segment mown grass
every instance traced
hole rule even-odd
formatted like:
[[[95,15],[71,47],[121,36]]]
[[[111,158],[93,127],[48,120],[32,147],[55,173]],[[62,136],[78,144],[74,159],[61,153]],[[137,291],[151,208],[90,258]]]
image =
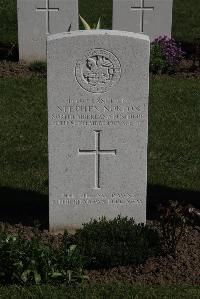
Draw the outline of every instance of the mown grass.
[[[200,38],[200,16],[199,18],[200,12],[200,1],[198,0],[174,0],[173,11],[173,19],[172,34],[175,39],[182,41],[191,42],[196,38]]]
[[[150,92],[149,123],[148,174],[148,183],[152,185],[160,185],[173,188],[180,189],[199,191],[200,171],[199,139],[200,135],[199,125],[200,121],[200,79],[190,79],[166,78],[164,79],[155,79],[151,80]],[[0,99],[1,103],[0,108],[0,134],[1,138],[0,145],[0,182],[1,186],[7,186],[24,190],[30,190],[44,194],[48,194],[48,161],[47,138],[47,110],[46,87],[46,80],[42,78],[35,77],[31,78],[5,78],[0,80],[0,88],[1,92]]]
[[[4,287],[0,287],[0,299],[47,299],[51,298],[56,299],[103,299],[119,299],[123,298],[128,299],[192,299],[198,299],[200,295],[200,287],[184,286],[167,286],[163,287],[141,286],[137,286],[122,284],[92,284],[89,286],[73,286],[69,287],[63,286],[55,287],[47,285],[46,286],[24,287],[14,286]]]
[[[0,148],[1,153],[0,158],[1,172],[0,181],[1,186],[5,186],[16,187],[20,189],[31,190],[42,193],[47,193],[47,189],[48,185],[47,181],[48,177],[47,136],[47,115],[46,84],[46,80],[35,77],[32,79],[15,79],[1,78],[0,85],[1,95],[0,116],[0,137],[1,135]]]
[[[0,42],[3,43],[12,43],[17,44],[18,40],[17,33],[17,0],[0,0]]]
[[[199,144],[200,132],[199,128],[200,118],[200,79],[187,79],[167,78],[163,80],[151,80],[150,91],[149,120],[148,176],[148,183],[154,185],[160,185],[180,189],[200,191],[200,165]]]
[[[174,0],[173,13],[173,27],[172,34],[177,40],[192,42],[195,38],[200,37],[200,20],[199,16],[200,6],[200,0]],[[89,24],[96,24],[100,15],[102,20],[102,28],[112,29],[112,0],[79,0],[79,13],[87,20]],[[12,43],[17,44],[17,11],[16,6],[17,0],[0,0],[0,42],[7,43]]]

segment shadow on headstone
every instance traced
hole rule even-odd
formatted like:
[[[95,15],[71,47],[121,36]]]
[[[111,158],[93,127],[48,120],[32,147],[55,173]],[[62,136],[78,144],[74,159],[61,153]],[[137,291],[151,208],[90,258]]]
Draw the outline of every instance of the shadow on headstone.
[[[48,217],[49,219],[48,212],[49,208],[48,207],[48,196],[36,192],[17,189],[13,189],[8,187],[0,187],[0,222],[6,222],[12,224],[18,224],[20,223],[25,226],[33,226],[37,223],[39,223],[41,229],[48,229]]]
[[[171,201],[177,201],[185,205],[192,205],[199,210],[200,206],[200,191],[183,190],[179,189],[175,189],[164,186],[154,185],[148,185],[147,190],[147,219],[158,219],[159,217],[159,206],[162,205],[166,205]]]

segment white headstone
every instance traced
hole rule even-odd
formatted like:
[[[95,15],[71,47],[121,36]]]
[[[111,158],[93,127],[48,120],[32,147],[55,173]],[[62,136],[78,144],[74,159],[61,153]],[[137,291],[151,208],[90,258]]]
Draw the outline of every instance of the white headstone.
[[[68,31],[69,29],[74,30],[78,30],[78,0],[17,0],[18,16],[18,33],[19,55],[19,60],[24,60],[29,62],[33,61],[46,60],[46,39],[48,34],[51,34]]]
[[[164,35],[171,37],[172,19],[172,12],[173,0],[113,0],[113,30],[123,30],[133,32],[143,33],[149,36],[151,41],[152,41],[159,36]]]
[[[93,30],[91,31],[80,31],[49,36],[47,44],[48,72],[49,162],[50,226],[51,231],[61,230],[65,228],[72,229],[79,227],[90,220],[105,216],[109,219],[119,215],[133,217],[136,221],[145,223],[146,218],[147,159],[149,72],[149,38],[143,35],[117,31]]]

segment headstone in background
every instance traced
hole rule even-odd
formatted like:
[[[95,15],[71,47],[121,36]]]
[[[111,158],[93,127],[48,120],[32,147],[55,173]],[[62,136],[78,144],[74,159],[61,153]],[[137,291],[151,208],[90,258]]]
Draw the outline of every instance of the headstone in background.
[[[80,31],[49,36],[47,44],[48,72],[49,164],[50,223],[51,231],[61,230],[65,228],[72,229],[79,227],[90,220],[105,216],[110,219],[119,215],[133,217],[138,222],[146,222],[147,157],[149,74],[149,38],[143,35],[117,31],[93,30],[89,31]]]
[[[172,19],[172,12],[173,0],[113,0],[113,30],[121,30],[133,32],[143,33],[149,36],[151,41],[152,41],[159,36],[164,35],[171,37]]]
[[[33,61],[46,60],[46,39],[48,34],[51,34],[68,31],[69,29],[74,30],[78,30],[78,0],[17,0],[18,14],[18,32],[19,54],[19,59],[24,60],[29,62]]]

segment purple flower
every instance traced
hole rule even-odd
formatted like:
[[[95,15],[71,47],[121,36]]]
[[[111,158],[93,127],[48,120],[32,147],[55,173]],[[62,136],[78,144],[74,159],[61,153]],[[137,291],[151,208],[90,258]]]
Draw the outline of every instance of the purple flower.
[[[158,45],[161,47],[162,51],[167,63],[170,67],[173,67],[179,64],[185,53],[183,52],[181,48],[173,38],[169,38],[168,36],[164,35],[165,36],[160,36],[153,41],[152,44],[153,45]]]

